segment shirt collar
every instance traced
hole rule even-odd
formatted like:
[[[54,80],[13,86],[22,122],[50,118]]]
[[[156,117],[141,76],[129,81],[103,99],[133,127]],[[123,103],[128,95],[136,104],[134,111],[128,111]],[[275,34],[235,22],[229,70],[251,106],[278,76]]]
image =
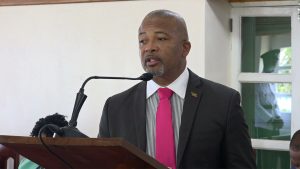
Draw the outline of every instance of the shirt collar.
[[[170,89],[178,95],[183,99],[184,99],[186,92],[187,85],[189,76],[189,73],[186,67],[185,69],[181,75],[174,81],[171,84],[167,86],[166,87]],[[151,80],[147,82],[146,97],[148,98],[156,92],[159,88],[163,88],[164,87],[160,86],[152,80]]]

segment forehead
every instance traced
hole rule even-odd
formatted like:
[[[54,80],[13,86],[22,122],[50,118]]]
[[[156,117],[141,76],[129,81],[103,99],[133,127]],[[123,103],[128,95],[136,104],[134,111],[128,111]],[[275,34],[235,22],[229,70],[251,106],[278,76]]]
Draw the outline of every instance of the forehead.
[[[139,34],[146,34],[146,33],[151,31],[163,33],[172,33],[176,32],[177,29],[176,20],[170,17],[153,17],[149,18],[145,18],[142,23],[139,29]]]
[[[296,163],[300,164],[300,151],[296,151],[290,150],[290,155],[293,162]]]
[[[290,155],[295,157],[299,157],[300,160],[300,151],[290,150]]]

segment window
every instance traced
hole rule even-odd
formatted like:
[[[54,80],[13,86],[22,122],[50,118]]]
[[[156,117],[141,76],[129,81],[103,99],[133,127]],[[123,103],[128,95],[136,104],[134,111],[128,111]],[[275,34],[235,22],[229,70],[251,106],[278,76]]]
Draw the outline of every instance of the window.
[[[274,2],[270,2],[270,7],[237,7],[233,8],[232,16],[233,20],[232,47],[232,66],[232,75],[231,82],[234,87],[241,92],[242,102],[242,106],[245,112],[245,117],[248,125],[253,147],[256,149],[256,160],[258,167],[262,169],[270,168],[290,169],[289,148],[289,141],[291,136],[296,130],[300,129],[299,121],[300,117],[300,108],[297,103],[300,96],[298,87],[300,80],[299,72],[300,62],[299,56],[300,32],[300,22],[297,18],[297,7],[276,6],[272,6]]]

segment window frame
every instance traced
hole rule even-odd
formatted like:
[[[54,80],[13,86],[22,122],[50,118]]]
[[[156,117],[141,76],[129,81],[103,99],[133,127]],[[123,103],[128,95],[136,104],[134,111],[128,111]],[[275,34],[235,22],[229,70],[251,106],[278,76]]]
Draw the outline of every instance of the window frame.
[[[232,8],[231,16],[233,25],[232,38],[231,69],[231,76],[230,83],[232,87],[241,92],[241,83],[258,83],[263,82],[282,83],[292,83],[292,103],[291,126],[291,136],[296,131],[300,129],[300,123],[295,119],[300,119],[300,104],[296,101],[300,99],[300,90],[295,86],[300,86],[300,57],[295,57],[300,55],[300,48],[296,46],[300,46],[300,21],[298,18],[297,8],[300,8],[294,4],[281,6],[276,6],[276,4],[269,2],[268,4],[264,3],[262,7],[261,4],[250,4],[253,6],[243,6],[239,5]],[[241,44],[241,17],[258,17],[260,16],[268,17],[277,16],[286,16],[291,17],[291,23],[292,31],[291,29],[292,67],[292,73],[287,75],[283,74],[251,73],[245,73],[241,72],[241,53],[242,49]],[[267,150],[284,151],[289,151],[289,141],[277,140],[255,139],[251,139],[252,145],[255,149]]]

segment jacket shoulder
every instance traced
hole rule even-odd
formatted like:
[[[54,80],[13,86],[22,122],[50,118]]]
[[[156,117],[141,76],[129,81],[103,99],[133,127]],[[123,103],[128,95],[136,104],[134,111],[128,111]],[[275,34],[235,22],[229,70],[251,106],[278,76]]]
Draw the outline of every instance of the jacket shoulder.
[[[110,97],[112,99],[128,98],[130,96],[136,95],[137,93],[142,94],[139,92],[146,92],[145,87],[146,89],[146,85],[147,83],[145,82],[141,82],[124,91],[116,94]]]

